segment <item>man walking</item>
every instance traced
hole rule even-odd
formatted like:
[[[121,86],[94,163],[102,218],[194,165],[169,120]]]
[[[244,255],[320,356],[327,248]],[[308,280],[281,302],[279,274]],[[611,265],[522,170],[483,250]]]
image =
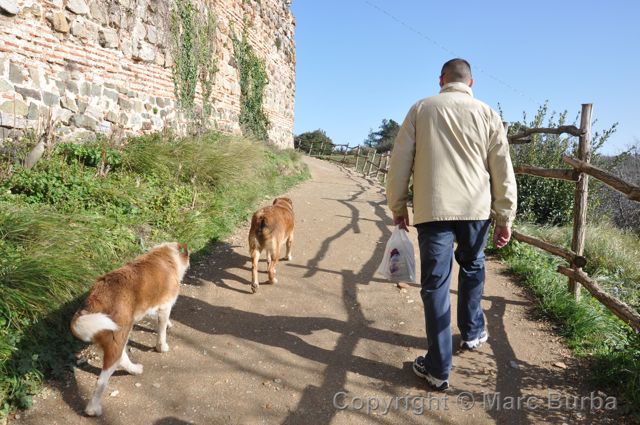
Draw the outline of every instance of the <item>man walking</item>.
[[[426,355],[415,359],[412,370],[437,390],[446,390],[452,363],[451,315],[449,293],[455,243],[455,259],[459,264],[457,317],[463,348],[473,350],[488,339],[481,304],[485,272],[484,250],[492,217],[494,224],[494,243],[499,249],[507,244],[511,236],[511,223],[515,216],[517,196],[515,178],[510,158],[508,142],[499,114],[482,102],[473,98],[472,91],[473,80],[469,63],[463,59],[452,59],[443,65],[440,77],[440,94],[419,101],[412,106],[402,125],[394,144],[388,176],[387,191],[388,204],[395,224],[406,230],[409,223],[407,203],[409,181],[413,173],[413,198],[414,222],[418,232],[421,266],[421,295],[424,305],[428,347]]]

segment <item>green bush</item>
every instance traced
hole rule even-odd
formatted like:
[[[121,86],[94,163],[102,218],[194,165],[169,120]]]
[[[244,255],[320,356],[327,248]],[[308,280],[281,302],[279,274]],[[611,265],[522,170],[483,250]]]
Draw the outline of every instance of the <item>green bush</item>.
[[[518,190],[518,216],[522,221],[552,225],[563,225],[572,221],[573,213],[575,184],[572,182],[518,174],[517,178]],[[531,143],[512,145],[512,159],[515,166],[528,165],[546,168],[569,168],[562,160],[563,155],[575,156],[578,141],[576,137],[563,135],[548,135],[536,134],[531,137]],[[521,122],[512,123],[509,130],[511,135],[525,128],[544,127],[555,127],[568,124],[566,111],[560,114],[553,113],[549,114],[547,104],[539,108],[533,119],[529,123],[525,114]],[[592,161],[597,163],[599,155],[598,150],[615,131],[617,123],[602,132],[594,132],[591,145]],[[590,185],[590,198],[589,209],[594,210],[597,206],[597,189],[599,185],[595,182]]]
[[[174,139],[155,135],[129,140],[124,150],[101,142],[80,145],[60,145],[31,170],[17,168],[0,186],[0,340],[0,417],[14,407],[28,408],[43,376],[60,376],[73,365],[75,351],[79,346],[68,330],[68,323],[81,295],[92,285],[97,276],[118,266],[142,252],[145,248],[166,240],[177,240],[187,243],[194,252],[193,261],[197,261],[200,251],[209,243],[227,235],[241,222],[248,219],[257,202],[281,192],[307,177],[308,173],[295,152],[273,150],[261,144],[238,138],[212,133],[197,137]]]

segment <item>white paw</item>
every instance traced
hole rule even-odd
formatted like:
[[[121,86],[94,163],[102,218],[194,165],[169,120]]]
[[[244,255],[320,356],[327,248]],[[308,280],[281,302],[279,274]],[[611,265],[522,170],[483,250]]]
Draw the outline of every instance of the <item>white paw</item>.
[[[85,409],[85,413],[89,416],[101,416],[102,412],[102,409],[100,405],[93,406],[91,402]]]
[[[257,282],[256,283],[252,283],[251,287],[252,293],[256,293],[258,291],[259,285]]]
[[[291,261],[292,259],[292,255],[290,254],[288,255],[287,255],[286,259],[287,261]]]
[[[133,375],[139,375],[143,373],[143,366],[142,364],[138,364],[132,363],[126,371]]]
[[[273,284],[277,284],[278,280],[276,277],[272,277],[274,278],[270,279],[270,283]]]
[[[161,352],[167,352],[169,351],[169,347],[167,343],[158,343],[156,346],[156,351]]]

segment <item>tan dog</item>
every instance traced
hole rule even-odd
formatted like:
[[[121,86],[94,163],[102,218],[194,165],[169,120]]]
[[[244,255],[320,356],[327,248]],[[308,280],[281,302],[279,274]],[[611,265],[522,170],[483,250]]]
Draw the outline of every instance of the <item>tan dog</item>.
[[[276,266],[279,260],[280,252],[282,244],[286,242],[286,260],[292,260],[291,249],[293,240],[294,226],[294,216],[292,203],[291,199],[282,197],[283,198],[276,198],[271,206],[262,208],[253,215],[248,239],[252,261],[252,283],[251,288],[254,293],[257,292],[259,286],[258,275],[258,264],[261,252],[266,249],[267,257],[269,282],[273,284],[277,283],[276,274]]]
[[[169,317],[172,308],[178,296],[179,285],[189,265],[189,255],[186,245],[173,242],[160,244],[122,267],[98,278],[90,291],[82,309],[76,312],[71,322],[72,333],[81,340],[98,344],[103,349],[103,365],[93,397],[85,409],[85,413],[90,416],[99,416],[102,412],[100,400],[110,377],[119,366],[132,374],[140,374],[143,370],[143,365],[132,363],[127,354],[126,346],[133,324],[148,314],[158,312],[158,336],[156,350],[163,353],[169,350],[166,340],[166,328],[170,326]]]

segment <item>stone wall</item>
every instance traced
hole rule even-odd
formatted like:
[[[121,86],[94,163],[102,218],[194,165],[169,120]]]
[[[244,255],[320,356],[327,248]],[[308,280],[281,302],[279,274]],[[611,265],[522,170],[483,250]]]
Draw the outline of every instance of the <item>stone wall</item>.
[[[155,132],[167,128],[183,128],[186,121],[177,107],[172,74],[171,34],[169,29],[173,0],[0,0],[0,139],[27,128],[34,128],[49,114],[59,122],[58,133],[65,138],[91,138],[95,133],[128,135]],[[295,68],[294,20],[287,0],[192,0],[195,7],[213,11],[217,21],[215,53],[219,70],[216,74],[211,101],[212,107],[211,125],[224,132],[239,133],[240,92],[239,75],[233,56],[232,31],[240,37],[247,21],[248,39],[258,56],[264,59],[269,82],[266,89],[264,107],[270,122],[269,140],[282,147],[293,147]],[[199,86],[195,103],[202,105],[201,91]]]

